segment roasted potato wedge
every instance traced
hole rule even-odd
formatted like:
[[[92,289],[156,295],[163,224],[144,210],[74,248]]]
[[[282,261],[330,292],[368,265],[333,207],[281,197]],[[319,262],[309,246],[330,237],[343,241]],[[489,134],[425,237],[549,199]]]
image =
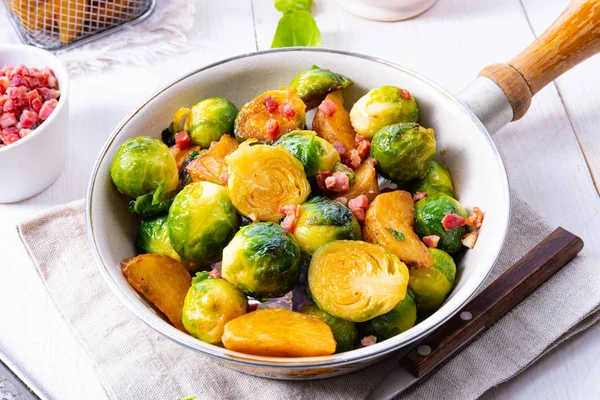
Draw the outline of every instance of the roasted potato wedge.
[[[344,107],[344,100],[340,91],[338,90],[327,95],[325,100],[332,101],[336,108],[335,114],[328,116],[318,108],[312,123],[312,129],[321,137],[331,143],[340,142],[348,152],[355,147],[355,132],[351,124],[348,111]]]
[[[201,150],[200,146],[190,146],[183,150],[181,150],[177,145],[173,145],[175,146],[170,147],[171,152],[175,158],[177,165],[177,169],[179,170],[180,169],[187,158],[192,152]]]
[[[363,239],[368,242],[378,244],[397,255],[399,259],[414,268],[428,268],[433,266],[434,262],[425,245],[414,232],[414,208],[412,196],[408,192],[399,190],[378,195],[370,204],[366,214],[363,230]]]
[[[121,261],[122,272],[130,285],[162,312],[166,315],[173,325],[181,331],[186,332],[182,322],[182,309],[187,292],[191,285],[191,275],[182,263],[166,255],[154,254],[143,254],[132,258],[128,258]]]
[[[331,328],[323,321],[307,315],[282,309],[265,309],[248,313],[232,320],[227,323],[222,338],[223,343],[227,349],[255,355],[279,357],[305,357],[329,355],[335,353],[336,345]]]
[[[52,2],[38,2],[30,0],[14,0],[9,3],[14,13],[17,15],[25,29],[30,32],[47,28],[51,29],[53,15],[52,10]]]
[[[88,13],[88,5],[87,0],[53,0],[54,20],[58,20],[61,43],[69,43],[80,35]]]
[[[354,172],[355,178],[350,187],[348,192],[338,197],[343,197],[349,200],[357,197],[363,194],[366,195],[370,202],[374,200],[379,193],[379,187],[377,181],[377,175],[375,167],[375,160],[371,158],[367,158],[363,162]]]
[[[228,135],[224,135],[218,142],[213,142],[208,150],[200,155],[187,166],[187,170],[193,181],[211,181],[221,185],[226,186],[228,181],[228,168],[224,161],[225,157],[237,150],[238,144],[234,138]]]

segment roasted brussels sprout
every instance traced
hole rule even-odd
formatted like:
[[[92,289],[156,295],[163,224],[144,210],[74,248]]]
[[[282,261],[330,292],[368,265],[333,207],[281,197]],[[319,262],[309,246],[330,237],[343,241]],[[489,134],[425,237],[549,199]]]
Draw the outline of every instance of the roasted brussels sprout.
[[[286,233],[282,227],[274,223],[268,222],[260,222],[242,227],[223,251],[222,268],[221,272],[224,279],[230,282],[244,293],[255,298],[279,297],[292,290],[298,282],[300,271],[300,249],[291,235]]]
[[[414,292],[418,312],[427,314],[436,311],[444,301],[450,292],[455,282],[456,266],[452,257],[442,250],[432,248],[427,249],[434,259],[434,264],[432,268],[416,269],[410,270],[409,287]]]
[[[213,183],[205,182],[195,182],[186,186],[182,191],[177,194],[169,211],[167,226],[169,231],[169,238],[173,247],[180,256],[202,267],[220,260],[222,250],[234,235],[239,226],[239,217],[229,197],[227,188]]]
[[[218,184],[226,186],[228,179],[228,170],[224,160],[226,156],[234,152],[238,147],[237,141],[229,135],[224,135],[218,142],[212,143],[209,149],[201,154],[193,161],[188,164],[186,169],[193,181],[211,181]]]
[[[354,323],[350,321],[346,321],[331,315],[322,310],[315,303],[308,303],[301,307],[298,311],[323,321],[331,328],[336,344],[336,353],[339,353],[353,350],[358,340],[358,332]]]
[[[324,103],[324,107],[320,107],[316,112],[312,124],[312,129],[316,132],[318,136],[323,138],[332,144],[338,142],[342,144],[347,152],[355,148],[355,138],[356,134],[351,124],[349,113],[344,107],[344,100],[340,91],[334,91],[326,96]],[[322,108],[328,112],[323,111]]]
[[[376,245],[360,241],[332,241],[322,246],[314,253],[310,263],[308,274],[309,289],[314,301],[321,309],[334,316],[346,320],[356,322],[363,322],[388,312],[405,296],[408,280],[408,268],[395,255]]]
[[[340,161],[340,155],[331,144],[325,140],[317,136],[315,132],[311,131],[293,131],[281,137],[275,144],[283,147],[295,157],[302,162],[307,177],[314,177],[321,171],[332,171],[336,163]]]
[[[408,183],[405,187],[408,190],[413,193],[421,192],[425,192],[430,196],[440,193],[445,194],[451,197],[455,197],[451,175],[448,167],[433,160],[431,160],[425,176],[423,179],[419,179]]]
[[[350,210],[339,202],[325,197],[315,197],[302,204],[299,218],[292,233],[298,244],[303,252],[310,255],[322,245],[334,240],[361,240],[361,230],[358,222]]]
[[[336,344],[330,327],[324,322],[316,318],[300,313],[282,309],[275,308],[254,311],[233,320],[226,324],[222,342],[227,349],[255,355],[277,357],[305,357],[331,355],[335,352]]]
[[[305,113],[306,109],[304,102],[297,97],[294,90],[289,91],[285,90],[274,90],[262,94],[257,97],[242,107],[235,121],[235,136],[239,143],[247,139],[255,139],[260,142],[271,144],[281,136],[286,133],[296,130],[304,129],[305,125],[306,117]]]
[[[419,115],[417,104],[415,100],[407,90],[399,88],[395,86],[387,85],[372,90],[362,97],[355,103],[350,112],[350,117],[352,125],[357,133],[362,135],[368,138],[372,138],[380,129],[388,125],[405,122],[417,122]]]
[[[371,243],[378,244],[396,255],[402,261],[412,267],[419,268],[427,268],[433,266],[433,259],[427,251],[427,247],[415,233],[413,229],[414,225],[414,208],[412,196],[407,191],[396,191],[379,194],[368,208],[364,223],[363,234],[364,240]]]
[[[182,322],[187,331],[193,336],[205,342],[216,344],[221,342],[225,324],[231,320],[245,314],[248,308],[248,298],[226,280],[208,277],[208,272],[204,271],[197,274],[192,280],[191,286],[186,296],[182,310]]]
[[[461,238],[470,230],[466,225],[461,226],[447,231],[442,224],[442,219],[448,214],[454,214],[467,219],[468,214],[459,202],[449,196],[442,194],[437,195],[429,196],[415,203],[415,232],[421,237],[432,235],[437,235],[440,239],[437,247],[451,254],[462,248]]]
[[[176,253],[171,244],[169,238],[169,233],[167,225],[167,216],[162,216],[157,218],[142,220],[139,226],[136,241],[136,245],[141,251],[141,253],[160,254],[167,255],[179,261],[181,260],[180,256]]]
[[[169,193],[176,189],[178,184],[178,172],[175,160],[168,147],[159,140],[148,137],[135,137],[128,140],[119,147],[112,161],[110,172],[112,180],[120,192],[132,198],[148,194],[161,187],[165,193]]]
[[[353,83],[349,78],[325,69],[322,69],[314,64],[311,69],[298,74],[292,81],[289,86],[290,89],[296,89],[298,97],[305,102],[308,110],[312,109],[318,106],[325,96],[332,91],[345,88],[349,86]]]
[[[407,288],[406,295],[392,310],[387,313],[365,322],[358,324],[358,330],[362,336],[373,335],[377,337],[377,342],[383,341],[399,334],[413,327],[417,318],[417,308],[414,294]]]
[[[422,177],[426,174],[430,162],[436,150],[436,145],[433,129],[426,129],[415,123],[400,123],[387,126],[378,131],[372,141],[371,154],[378,162],[377,169],[385,176],[398,182],[405,182]]]
[[[191,109],[184,109],[179,110],[174,119],[174,127],[176,131],[183,130],[187,130],[193,143],[199,145],[203,148],[208,148],[213,141],[218,141],[225,134],[233,134],[234,128],[234,122],[238,113],[237,108],[229,101],[222,97],[211,97],[203,100],[194,105]],[[175,126],[185,117],[185,124],[181,127]]]
[[[283,206],[302,204],[310,193],[310,185],[306,177],[302,163],[282,147],[264,145],[248,141],[241,144],[238,149],[224,159],[229,167],[228,186],[232,202],[241,214],[254,220],[278,222],[283,215],[279,210]]]

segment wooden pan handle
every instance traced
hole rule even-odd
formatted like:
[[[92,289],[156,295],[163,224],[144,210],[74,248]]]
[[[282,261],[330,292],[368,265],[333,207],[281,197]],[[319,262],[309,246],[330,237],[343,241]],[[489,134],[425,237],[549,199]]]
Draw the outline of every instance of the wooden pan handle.
[[[513,121],[523,117],[530,105],[532,96],[562,74],[581,62],[600,51],[600,0],[573,0],[568,7],[548,29],[529,46],[525,50],[505,64],[495,64],[487,67],[481,71],[480,75],[489,78],[499,86],[508,98],[513,110]]]
[[[446,361],[455,353],[469,343],[480,333],[487,329],[534,291],[543,283],[579,253],[583,247],[583,241],[578,237],[559,227],[478,295],[456,315],[427,337],[401,359],[400,364],[416,377],[421,377],[442,365]]]

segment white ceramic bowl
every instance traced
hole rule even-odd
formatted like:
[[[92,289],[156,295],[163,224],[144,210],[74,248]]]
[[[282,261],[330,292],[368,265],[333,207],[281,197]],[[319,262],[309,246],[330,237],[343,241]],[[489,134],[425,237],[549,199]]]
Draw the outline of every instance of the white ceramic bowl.
[[[415,17],[425,12],[435,4],[438,0],[338,0],[338,3],[347,11],[359,17],[372,20],[390,22],[403,20]]]
[[[459,310],[475,293],[489,273],[502,247],[509,222],[510,203],[507,176],[499,153],[492,139],[478,119],[449,93],[416,73],[388,62],[359,55],[324,49],[292,48],[253,53],[229,59],[204,67],[185,76],[156,93],[125,119],[108,140],[98,158],[88,187],[86,215],[90,245],[98,261],[102,275],[121,301],[144,322],[157,331],[178,343],[210,356],[227,365],[248,373],[280,379],[313,379],[346,373],[368,365],[430,333]],[[142,134],[160,138],[162,129],[168,126],[174,113],[182,106],[189,106],[206,97],[224,96],[240,107],[260,93],[285,85],[298,73],[315,64],[343,74],[355,81],[344,93],[348,107],[369,90],[388,83],[408,89],[417,100],[421,115],[420,124],[435,129],[438,148],[447,151],[441,159],[451,170],[458,197],[465,207],[480,206],[487,214],[477,245],[459,260],[455,288],[443,306],[431,316],[408,331],[373,346],[324,357],[296,358],[262,357],[239,353],[200,341],[174,328],[134,291],[122,275],[119,264],[122,259],[137,254],[134,243],[136,231],[134,219],[127,209],[128,200],[117,191],[110,178],[110,165],[117,148],[128,139]]]
[[[57,106],[49,118],[27,136],[0,149],[0,203],[7,203],[23,200],[39,193],[52,184],[61,174],[68,152],[69,137],[68,132],[68,97],[69,82],[66,69],[56,56],[47,51],[25,45],[5,45],[0,47],[0,68],[5,65],[16,65],[23,64],[29,67],[50,67],[54,72],[59,84],[61,95]]]

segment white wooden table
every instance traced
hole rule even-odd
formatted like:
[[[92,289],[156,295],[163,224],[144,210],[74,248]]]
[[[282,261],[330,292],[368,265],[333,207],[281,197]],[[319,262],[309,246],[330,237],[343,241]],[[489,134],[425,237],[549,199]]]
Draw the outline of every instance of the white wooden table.
[[[269,47],[279,15],[269,0],[197,1],[196,24],[198,32],[192,35],[198,43],[192,53],[168,57],[150,67],[117,66],[103,72],[74,77],[71,90],[70,153],[64,172],[54,185],[40,195],[20,203],[0,206],[0,347],[54,399],[103,399],[104,395],[89,360],[52,304],[17,237],[15,226],[19,221],[44,209],[82,198],[97,153],[112,130],[129,111],[154,91],[185,72],[225,57]],[[567,4],[569,0],[441,0],[433,9],[414,20],[397,23],[380,23],[363,20],[347,14],[332,0],[316,0],[313,12],[322,31],[324,46],[368,54],[393,61],[420,72],[455,93],[471,81],[484,65],[508,60],[544,30]],[[600,63],[600,57],[595,57],[571,71],[537,95],[527,116],[497,133],[495,137],[506,162],[512,186],[554,224],[566,227],[584,238],[587,248],[600,255]],[[542,359],[519,377],[486,394],[486,399],[588,399],[600,397],[600,325],[596,325]],[[10,29],[4,17],[0,15],[0,31]],[[9,35],[9,42],[17,42],[17,37]]]

